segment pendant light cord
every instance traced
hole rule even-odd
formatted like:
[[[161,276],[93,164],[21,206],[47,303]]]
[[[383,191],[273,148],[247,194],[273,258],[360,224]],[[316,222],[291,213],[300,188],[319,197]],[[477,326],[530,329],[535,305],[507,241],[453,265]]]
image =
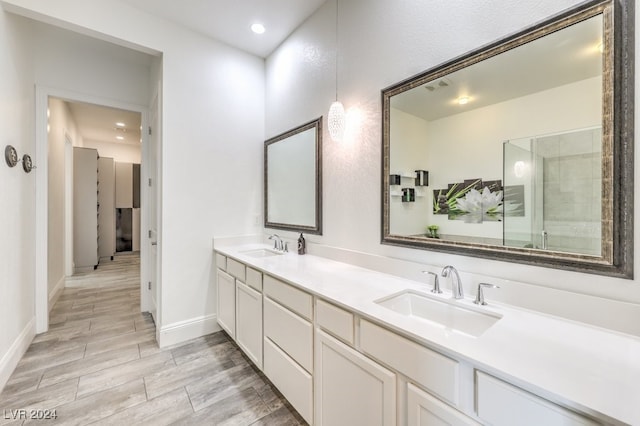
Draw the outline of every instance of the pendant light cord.
[[[339,49],[339,0],[336,0],[336,5],[335,28],[335,44],[336,50],[335,61],[335,101],[338,101],[338,71]]]

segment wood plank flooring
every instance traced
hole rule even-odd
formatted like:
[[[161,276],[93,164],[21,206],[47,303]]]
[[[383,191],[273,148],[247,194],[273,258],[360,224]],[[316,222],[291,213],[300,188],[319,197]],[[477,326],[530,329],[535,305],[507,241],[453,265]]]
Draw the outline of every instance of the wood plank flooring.
[[[253,366],[236,345],[223,331],[160,350],[155,341],[155,326],[150,315],[140,313],[139,258],[136,254],[117,255],[113,261],[102,262],[96,271],[80,274],[67,279],[66,287],[50,314],[50,330],[36,336],[0,395],[0,425],[54,424],[59,425],[218,425],[303,425],[304,421],[260,371]],[[30,419],[31,414],[45,414],[41,410],[55,410],[56,419]]]

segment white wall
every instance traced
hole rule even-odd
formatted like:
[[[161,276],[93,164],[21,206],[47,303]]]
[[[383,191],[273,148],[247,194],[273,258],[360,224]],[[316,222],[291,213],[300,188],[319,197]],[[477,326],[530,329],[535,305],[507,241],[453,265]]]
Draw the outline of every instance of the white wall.
[[[159,243],[162,251],[161,328],[161,344],[189,337],[188,329],[200,334],[215,327],[215,291],[210,238],[214,235],[234,235],[252,233],[260,229],[256,217],[262,210],[262,176],[261,153],[264,136],[264,61],[258,58],[191,32],[115,0],[96,0],[89,5],[81,0],[50,1],[46,0],[7,0],[2,3],[12,11],[146,51],[162,53],[162,161],[162,224]],[[111,97],[143,104],[149,103],[149,84],[117,71],[112,75],[136,87],[105,87],[94,80],[112,72],[97,70],[93,77],[71,70],[68,64],[61,64],[53,56],[40,53],[59,65],[58,71],[71,74],[57,85],[89,93],[112,89]],[[122,92],[130,94],[125,98],[119,96]]]
[[[66,103],[60,99],[50,98],[49,103],[49,117],[48,122],[49,126],[48,141],[49,156],[48,161],[48,189],[49,193],[48,202],[48,292],[50,301],[54,296],[54,292],[60,291],[64,284],[65,270],[65,254],[67,250],[65,240],[66,227],[65,212],[66,199],[65,194],[65,167],[73,167],[72,164],[65,164],[65,142],[67,135],[74,143],[80,140],[77,131],[75,122]]]
[[[539,136],[593,127],[600,125],[602,108],[600,94],[603,79],[596,77],[461,113],[429,122],[426,135],[422,140],[423,146],[414,148],[408,155],[414,159],[426,151],[429,156],[422,156],[423,162],[422,168],[430,171],[430,190],[446,189],[448,184],[462,182],[468,179],[503,180],[503,141]],[[484,222],[480,224],[465,223],[461,220],[448,220],[447,215],[434,215],[430,209],[422,220],[422,228],[432,223],[440,226],[439,232],[448,235],[461,235],[501,239],[503,231],[502,222]],[[492,125],[496,117],[500,117],[500,125]],[[392,147],[399,140],[392,137]],[[395,164],[392,156],[391,165]]]
[[[340,3],[339,22],[338,96],[352,115],[348,127],[353,126],[345,141],[336,144],[324,133],[324,236],[308,236],[308,241],[351,250],[409,260],[424,265],[442,266],[450,263],[469,275],[481,275],[505,279],[501,293],[510,295],[510,281],[521,281],[539,288],[550,287],[576,293],[600,296],[605,299],[640,303],[640,279],[626,280],[427,251],[380,245],[381,113],[380,89],[537,22],[579,2],[575,0],[551,0],[520,2],[501,0],[489,2],[429,2],[410,0],[399,2],[354,0]],[[335,94],[335,1],[328,1],[267,59],[266,136],[271,136],[319,115],[325,115]],[[599,317],[616,315],[617,311],[607,311],[609,305],[602,305]],[[573,311],[579,308],[577,298],[572,299],[576,305],[561,306],[558,310]],[[640,247],[640,239],[636,231],[636,253]],[[636,149],[636,165],[640,161]]]
[[[3,160],[0,164],[0,223],[4,223],[0,249],[0,390],[6,381],[35,332],[34,314],[35,248],[34,220],[35,216],[35,172],[25,174],[20,164],[10,169]],[[32,46],[28,25],[23,20],[0,13],[0,100],[0,146],[3,153],[6,145],[10,144],[15,147],[20,157],[24,154],[34,156],[35,146],[34,142],[33,77],[33,62],[29,53]]]
[[[390,140],[392,141],[390,149],[390,174],[407,174],[412,173],[416,170],[426,170],[433,171],[433,166],[429,167],[428,160],[430,156],[428,149],[428,123],[422,119],[397,109],[391,109],[390,114],[392,118],[390,130]],[[391,234],[404,235],[427,234],[426,226],[436,224],[430,220],[432,208],[432,196],[428,193],[434,186],[430,183],[429,187],[416,189],[416,192],[421,191],[423,196],[416,196],[415,202],[402,202],[402,196],[392,195],[390,199],[390,216],[395,219],[390,222],[390,230]],[[415,181],[411,178],[401,177],[401,186],[390,186],[391,192],[400,194],[403,187],[414,187]],[[432,171],[430,178],[434,175]]]

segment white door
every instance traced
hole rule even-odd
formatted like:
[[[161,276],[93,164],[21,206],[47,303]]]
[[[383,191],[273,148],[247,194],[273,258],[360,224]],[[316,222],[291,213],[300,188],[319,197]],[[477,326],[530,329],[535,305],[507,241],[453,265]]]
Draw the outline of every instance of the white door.
[[[218,269],[217,272],[218,294],[218,316],[217,320],[219,325],[228,333],[231,338],[235,340],[235,325],[236,315],[235,308],[236,304],[235,289],[235,279],[230,275]]]
[[[315,385],[315,402],[316,426],[344,425],[390,426],[396,424],[396,377],[393,372],[385,368],[320,330],[316,329],[316,353],[314,377]]]
[[[461,413],[424,391],[410,383],[409,382],[407,394],[407,417],[408,425],[413,426],[478,426],[481,424]]]
[[[263,358],[262,354],[263,334],[262,320],[263,316],[262,294],[249,287],[236,279],[236,342],[260,370],[263,366]]]

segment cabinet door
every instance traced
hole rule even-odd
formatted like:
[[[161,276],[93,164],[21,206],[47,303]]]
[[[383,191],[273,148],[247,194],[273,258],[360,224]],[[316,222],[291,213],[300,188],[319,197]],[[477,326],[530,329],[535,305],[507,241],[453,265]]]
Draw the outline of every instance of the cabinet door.
[[[236,287],[234,278],[223,271],[217,270],[218,298],[217,297],[218,324],[235,340],[235,308],[236,304],[235,297],[235,291]]]
[[[394,373],[381,366],[320,330],[316,329],[316,359],[314,375],[315,385],[315,409],[317,425],[396,425],[396,377]]]
[[[407,420],[409,426],[474,426],[480,424],[424,391],[409,383],[407,395]]]
[[[238,345],[253,362],[256,366],[262,370],[262,347],[263,336],[262,333],[262,295],[240,281],[236,281],[236,340]]]

